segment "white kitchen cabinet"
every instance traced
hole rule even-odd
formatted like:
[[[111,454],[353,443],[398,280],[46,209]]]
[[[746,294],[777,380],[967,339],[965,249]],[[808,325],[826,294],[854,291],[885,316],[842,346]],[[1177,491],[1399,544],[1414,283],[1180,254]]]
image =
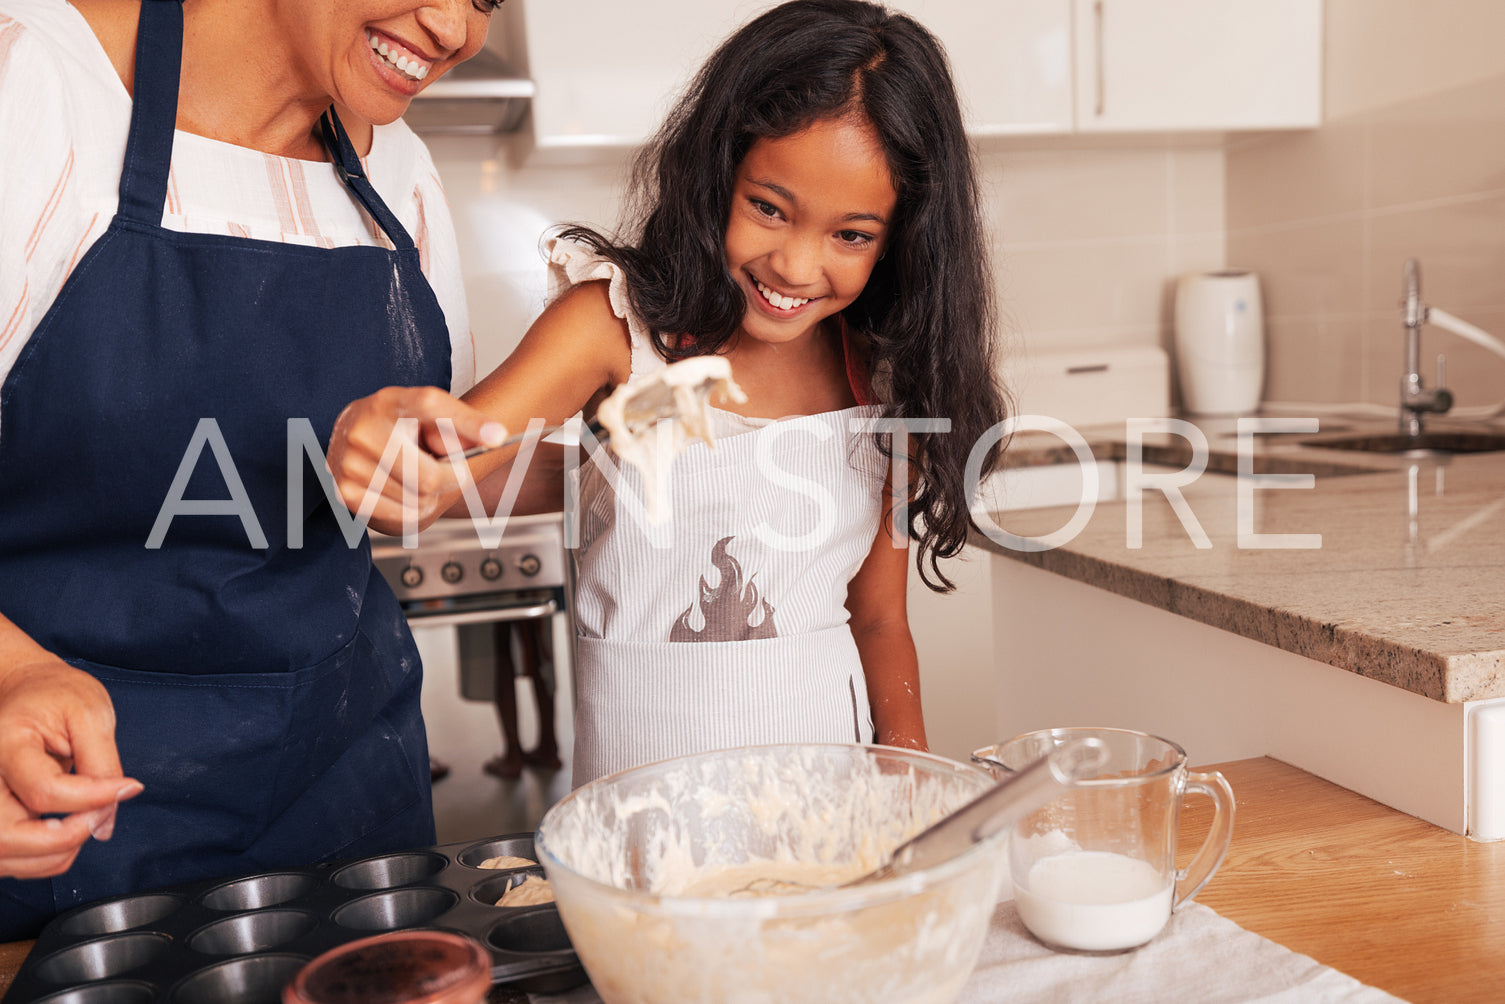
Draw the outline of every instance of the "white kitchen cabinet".
[[[970,132],[979,136],[1008,135],[1041,135],[1070,132],[1073,124],[1072,0],[896,0],[890,5],[908,12],[940,39],[948,54]]]
[[[643,0],[628,5],[617,0],[525,0],[508,25],[524,38],[526,53],[508,53],[526,66],[535,86],[532,108],[533,137],[539,149],[636,145],[652,135],[675,97],[719,42],[770,4],[769,0]],[[899,0],[893,5],[914,15],[941,40],[952,63],[970,129],[976,135],[1069,133],[1072,123],[1071,0]]]
[[[997,643],[993,630],[992,555],[978,547],[966,546],[958,558],[941,562],[945,573],[957,587],[952,593],[939,594],[924,586],[911,562],[906,608],[919,662],[921,699],[930,751],[966,763],[971,751],[1007,738],[996,734]]]
[[[1316,127],[1321,122],[1322,0],[1075,0],[1076,129],[1082,132],[1180,131]]]
[[[950,58],[970,132],[975,136],[1310,127],[1321,120],[1321,0],[894,0],[891,4],[912,14],[941,40]],[[535,146],[540,150],[638,145],[653,134],[672,102],[707,56],[730,32],[772,4],[772,0],[515,0],[504,7],[510,61],[525,67],[534,84],[531,121]]]

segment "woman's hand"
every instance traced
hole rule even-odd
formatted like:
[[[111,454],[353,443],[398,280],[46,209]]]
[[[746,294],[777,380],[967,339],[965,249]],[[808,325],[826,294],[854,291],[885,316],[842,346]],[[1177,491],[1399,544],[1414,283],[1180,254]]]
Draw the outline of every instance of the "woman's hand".
[[[96,679],[52,656],[0,669],[0,876],[36,878],[60,874],[68,869],[89,836],[108,841],[114,830],[117,803],[141,793],[141,782],[124,777],[114,740],[114,710],[107,691]]]
[[[461,492],[460,476],[470,476],[463,460],[449,458],[475,445],[498,446],[506,437],[506,429],[487,414],[434,387],[390,387],[349,404],[336,420],[326,460],[345,505],[353,512],[369,516],[369,525],[382,532],[399,534],[409,522],[421,529],[452,505]]]

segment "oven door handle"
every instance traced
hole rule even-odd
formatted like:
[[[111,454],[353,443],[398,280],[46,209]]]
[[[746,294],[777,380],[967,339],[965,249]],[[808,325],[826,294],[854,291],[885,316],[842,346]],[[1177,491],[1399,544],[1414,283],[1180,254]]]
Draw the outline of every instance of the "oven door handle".
[[[415,627],[433,627],[492,622],[506,622],[536,619],[552,616],[559,611],[558,603],[553,597],[539,603],[444,614],[424,615],[409,615],[410,624]]]

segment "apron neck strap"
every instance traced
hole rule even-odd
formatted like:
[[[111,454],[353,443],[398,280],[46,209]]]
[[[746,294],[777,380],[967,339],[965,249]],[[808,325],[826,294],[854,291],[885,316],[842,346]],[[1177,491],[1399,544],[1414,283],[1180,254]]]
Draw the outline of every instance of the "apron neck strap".
[[[337,113],[332,106],[321,116],[319,123],[322,137],[337,173],[398,250],[411,249],[414,245],[412,239],[372,186]]]
[[[119,215],[152,226],[160,226],[166,195],[174,136],[180,72],[183,29],[182,0],[142,0],[138,24],[131,119],[120,185]]]
[[[138,25],[131,120],[121,177],[119,214],[125,218],[154,227],[160,225],[166,196],[174,137],[182,54],[183,20],[181,0],[142,0]],[[411,249],[415,244],[370,183],[345,131],[332,107],[320,119],[320,131],[338,174],[399,251]]]

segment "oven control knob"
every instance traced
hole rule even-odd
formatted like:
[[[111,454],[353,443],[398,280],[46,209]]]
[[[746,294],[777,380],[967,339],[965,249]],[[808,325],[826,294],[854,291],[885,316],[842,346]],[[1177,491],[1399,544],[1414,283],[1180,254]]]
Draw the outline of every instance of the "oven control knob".
[[[503,564],[493,557],[488,557],[481,562],[479,569],[481,576],[488,581],[497,579],[502,576],[504,569]]]
[[[541,561],[539,557],[533,554],[526,554],[518,560],[517,567],[522,574],[529,577],[536,576],[539,572],[541,568]]]
[[[464,573],[463,567],[458,563],[454,561],[449,561],[441,567],[440,573],[442,578],[446,583],[455,584],[462,580]]]
[[[408,588],[416,588],[423,582],[424,576],[422,569],[415,565],[410,564],[403,569],[400,575],[400,580],[403,585]]]

